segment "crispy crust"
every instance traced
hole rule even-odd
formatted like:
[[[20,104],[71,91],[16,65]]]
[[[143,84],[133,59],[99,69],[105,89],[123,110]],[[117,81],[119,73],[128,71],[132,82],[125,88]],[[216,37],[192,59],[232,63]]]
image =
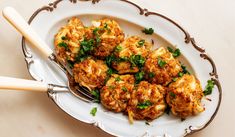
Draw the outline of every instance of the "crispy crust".
[[[100,60],[95,60],[91,58],[88,58],[83,61],[74,65],[73,71],[75,82],[76,82],[83,86],[87,87],[87,88],[92,90],[96,88],[102,88],[105,82],[105,80],[107,77],[107,72],[108,68],[104,61]]]
[[[145,119],[150,120],[155,119],[163,114],[166,108],[165,100],[170,107],[173,114],[182,118],[197,114],[205,110],[200,103],[203,96],[203,92],[199,81],[192,75],[186,74],[175,82],[170,84],[173,78],[178,77],[178,73],[182,71],[180,63],[166,48],[161,47],[151,52],[152,44],[137,36],[132,36],[124,40],[124,34],[118,23],[111,19],[105,19],[93,21],[91,27],[85,27],[81,21],[75,17],[68,21],[67,25],[63,26],[55,36],[54,44],[56,53],[59,60],[66,64],[71,61],[73,65],[74,82],[86,87],[91,90],[98,89],[100,92],[100,97],[102,105],[109,110],[116,112],[124,112],[128,114],[130,122],[132,123],[134,119],[141,120]],[[93,49],[85,53],[91,56],[78,63],[76,59],[79,57],[80,49],[80,43],[85,40],[90,40],[94,40]],[[117,58],[111,63],[112,68],[116,69],[119,74],[126,74],[122,75],[114,74],[110,77],[107,72],[112,71],[103,61],[98,59],[103,59],[112,54]],[[145,81],[141,81],[138,85],[135,85],[135,80],[134,76],[126,73],[138,73],[140,70],[145,72]],[[144,67],[137,65],[136,64],[131,57],[135,57],[142,61],[145,59]],[[159,64],[160,59],[166,63],[162,67]],[[147,100],[148,102],[147,106],[140,107],[140,103],[142,106]],[[142,55],[140,56],[134,56],[132,55]],[[66,45],[61,45],[62,42]],[[82,48],[84,49],[85,43]]]
[[[66,63],[67,60],[74,61],[76,57],[79,52],[80,48],[80,42],[84,40],[84,38],[89,38],[92,36],[92,32],[89,28],[85,27],[81,21],[78,18],[74,17],[69,20],[67,25],[63,26],[55,36],[54,42],[56,55],[57,55],[58,59],[64,63]],[[68,48],[62,47],[59,46],[59,45],[62,41],[68,45]],[[63,41],[63,37],[65,38]]]
[[[100,35],[100,37],[101,41],[99,45],[95,48],[93,54],[97,57],[103,59],[109,55],[113,52],[114,48],[124,40],[124,33],[117,22],[113,20],[109,19],[103,19],[101,20],[96,20],[92,21],[93,26],[90,28],[93,30],[97,28],[100,30],[96,32]],[[95,37],[94,35],[93,33],[93,37]]]
[[[129,100],[127,110],[130,122],[132,123],[133,121],[133,119],[142,120],[144,119],[151,120],[155,119],[163,114],[165,110],[166,106],[166,104],[164,100],[165,88],[160,85],[152,84],[151,84],[146,81],[142,81],[132,93],[131,95],[131,99]],[[146,102],[144,101],[149,101],[152,103],[151,106],[148,107],[144,109],[141,109],[136,106],[140,103]]]
[[[149,80],[149,82],[157,84],[161,84],[165,86],[171,82],[172,78],[176,77],[178,74],[178,73],[182,71],[182,69],[179,61],[173,57],[171,53],[166,49],[163,47],[161,47],[151,52],[147,59],[145,63],[144,69],[145,73],[145,78]],[[162,60],[166,62],[166,65],[162,67],[161,68],[158,64],[159,57]],[[155,75],[153,77],[149,77],[149,74],[152,73]]]
[[[202,112],[205,108],[201,105],[201,100],[203,96],[203,91],[200,84],[199,80],[197,79],[192,75],[185,74],[184,76],[180,78],[175,82],[170,84],[168,89],[167,90],[166,100],[168,104],[171,108],[171,111],[173,114],[182,118],[185,118],[189,116],[195,115]]]
[[[127,103],[130,98],[130,94],[132,91],[134,87],[134,77],[131,75],[121,75],[113,74],[109,80],[107,82],[105,86],[101,89],[101,94],[100,92],[101,98],[101,102],[104,107],[112,111],[117,112],[125,111],[127,106]]]
[[[122,50],[118,51],[116,50],[114,53],[117,58],[130,58],[132,54],[133,55],[140,55],[144,58],[146,58],[149,53],[151,48],[152,48],[152,44],[137,36],[132,36],[128,38],[119,45],[121,49]],[[128,61],[123,61],[119,62],[114,62],[112,63],[112,67],[117,70],[119,74],[131,73],[135,73],[139,71],[139,68],[136,66],[131,66],[131,63]],[[146,41],[141,45],[137,44],[142,40]]]

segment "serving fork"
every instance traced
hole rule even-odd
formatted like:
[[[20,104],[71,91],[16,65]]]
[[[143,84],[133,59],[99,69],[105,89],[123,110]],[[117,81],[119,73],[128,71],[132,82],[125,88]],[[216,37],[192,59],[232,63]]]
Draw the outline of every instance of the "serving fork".
[[[39,35],[35,32],[23,18],[14,8],[10,7],[7,7],[3,9],[2,13],[5,19],[14,27],[32,44],[28,45],[32,48],[36,48],[41,54],[45,58],[49,59],[54,64],[58,67],[67,75],[68,81],[67,86],[68,84],[68,91],[69,91],[74,95],[84,101],[89,102],[94,102],[96,101],[95,97],[90,93],[93,91],[91,91],[85,87],[81,86],[78,84],[73,84],[75,83],[70,80],[73,79],[73,74],[71,70],[68,66],[61,62],[60,62],[56,56],[46,43],[45,41],[41,39]],[[34,82],[34,87],[36,83],[37,85],[38,83],[41,88],[43,87],[43,92],[47,88],[46,92],[52,86],[52,84],[46,85],[44,84],[43,86],[38,82]],[[60,85],[55,87],[60,88]],[[8,79],[6,78],[8,81],[13,79]],[[62,85],[61,88],[65,88]],[[28,81],[23,81],[26,82],[30,82]]]

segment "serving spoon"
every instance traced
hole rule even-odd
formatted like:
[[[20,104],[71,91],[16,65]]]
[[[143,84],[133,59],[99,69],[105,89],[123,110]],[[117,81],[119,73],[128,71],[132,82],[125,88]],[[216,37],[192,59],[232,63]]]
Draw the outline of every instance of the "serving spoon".
[[[66,65],[65,65],[58,60],[56,56],[53,52],[45,42],[45,41],[41,39],[39,35],[35,32],[23,18],[14,8],[10,7],[7,7],[3,9],[2,13],[5,19],[14,27],[32,44],[28,45],[32,47],[30,48],[35,48],[39,51],[40,51],[43,56],[51,61],[58,67],[67,75],[68,79],[68,88],[71,93],[84,101],[89,102],[94,102],[96,101],[94,97],[92,96],[90,91],[86,88],[72,82],[73,76],[71,69]]]

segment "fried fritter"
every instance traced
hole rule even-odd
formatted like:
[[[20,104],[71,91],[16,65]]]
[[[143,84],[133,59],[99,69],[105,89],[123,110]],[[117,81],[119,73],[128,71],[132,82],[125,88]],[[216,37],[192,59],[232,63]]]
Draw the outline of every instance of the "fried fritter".
[[[181,73],[182,69],[180,63],[177,59],[175,59],[169,51],[163,47],[153,50],[147,58],[144,68],[145,74],[145,78],[148,79],[149,82],[157,84],[161,84],[165,86],[171,82],[173,78],[177,76],[180,71]]]
[[[95,60],[91,58],[88,58],[83,61],[74,65],[73,71],[75,82],[79,83],[81,85],[86,87],[91,90],[95,89],[96,88],[102,88],[102,87],[105,83],[106,78],[108,77],[107,72],[108,68],[104,61],[100,60]]]
[[[65,63],[69,60],[70,61],[75,62],[75,61],[80,49],[80,42],[84,40],[84,38],[86,38],[88,39],[92,37],[92,30],[91,30],[83,25],[83,24],[78,18],[74,17],[72,18],[71,18],[65,26],[63,26],[55,36],[54,43],[55,47],[55,51],[58,59],[62,62]]]
[[[130,122],[132,123],[133,121],[133,119],[142,120],[144,119],[151,120],[155,119],[163,114],[165,110],[166,106],[166,104],[164,100],[165,88],[160,85],[152,84],[151,84],[146,81],[141,81],[143,82],[140,82],[135,90],[134,89],[131,95],[131,99],[129,100],[127,110]]]
[[[93,31],[93,36],[97,43],[97,47],[94,50],[93,54],[97,57],[103,59],[109,55],[113,52],[114,48],[124,40],[124,33],[117,22],[111,19],[102,19],[100,20],[96,20],[92,21],[92,25],[94,25],[91,27]]]
[[[168,89],[167,90],[166,100],[168,104],[171,108],[171,111],[173,114],[182,118],[185,118],[189,116],[195,115],[203,111],[204,111],[204,107],[201,104],[201,100],[203,96],[203,91],[201,86],[199,80],[192,75],[186,74],[185,74],[175,82],[174,82],[170,84]]]
[[[117,112],[125,111],[127,106],[128,101],[130,98],[130,94],[132,91],[134,87],[134,77],[131,75],[121,75],[113,74],[106,84],[101,90],[100,96],[101,98],[101,102],[104,107],[112,111]]]
[[[143,64],[152,46],[152,44],[137,36],[132,36],[126,39],[126,40],[116,47],[114,54],[119,60],[112,63],[112,67],[116,69],[117,70],[119,74],[132,73],[138,72],[139,70],[138,62],[143,62]]]

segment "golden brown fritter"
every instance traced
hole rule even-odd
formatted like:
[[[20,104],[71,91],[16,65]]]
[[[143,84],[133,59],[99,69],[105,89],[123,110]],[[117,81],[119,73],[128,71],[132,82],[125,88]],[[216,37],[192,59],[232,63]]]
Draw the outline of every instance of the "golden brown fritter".
[[[84,38],[86,38],[88,39],[92,37],[92,30],[86,27],[85,28],[83,24],[78,18],[74,17],[72,18],[71,18],[65,26],[63,26],[55,36],[54,42],[56,55],[57,55],[58,59],[64,63],[66,63],[68,59],[69,60],[73,62],[74,62],[76,57],[79,52],[80,48],[80,42],[84,40]]]
[[[165,89],[161,85],[151,84],[146,81],[142,81],[142,83],[141,81],[135,90],[134,89],[131,95],[131,99],[129,100],[127,110],[130,122],[132,123],[133,121],[133,119],[142,120],[144,119],[151,120],[155,119],[163,114],[165,110],[166,106],[166,104],[164,100]]]
[[[164,86],[165,86],[171,82],[172,78],[176,77],[178,74],[178,73],[182,71],[182,69],[179,61],[173,57],[171,53],[165,48],[163,47],[161,47],[151,52],[145,63],[144,69],[145,73],[145,78],[149,80],[148,81],[152,83],[161,84]]]
[[[119,74],[131,73],[138,72],[139,70],[138,66],[133,66],[133,65],[130,61],[131,57],[132,59],[134,55],[141,55],[141,56],[145,61],[145,59],[149,53],[152,46],[153,45],[143,39],[137,36],[132,36],[128,38],[119,45],[116,48],[114,53],[117,58],[128,59],[130,60],[126,61],[117,61],[112,63],[112,67],[117,70]]]
[[[92,21],[92,25],[94,25],[91,27],[93,31],[93,36],[96,41],[98,41],[97,47],[94,50],[94,56],[103,59],[109,55],[110,55],[114,48],[124,40],[124,33],[117,22],[111,19],[103,19],[101,20],[96,20]]]
[[[125,111],[127,106],[127,103],[130,98],[130,94],[133,89],[134,85],[134,77],[131,75],[121,75],[113,74],[106,84],[101,90],[100,96],[101,98],[101,102],[105,108],[106,108],[112,111],[117,112]]]
[[[167,90],[166,100],[168,104],[171,108],[171,111],[173,114],[182,118],[185,118],[192,115],[195,115],[203,111],[204,111],[204,107],[201,104],[201,100],[203,96],[203,91],[200,84],[199,80],[192,75],[186,74],[185,74],[175,82],[174,82],[170,84],[168,89]]]
[[[73,72],[74,77],[75,81],[76,82],[83,86],[87,87],[88,89],[92,90],[96,88],[102,88],[102,87],[105,83],[105,79],[108,77],[107,72],[108,68],[104,61],[100,60],[95,60],[91,58],[88,58],[83,61],[74,65]]]

